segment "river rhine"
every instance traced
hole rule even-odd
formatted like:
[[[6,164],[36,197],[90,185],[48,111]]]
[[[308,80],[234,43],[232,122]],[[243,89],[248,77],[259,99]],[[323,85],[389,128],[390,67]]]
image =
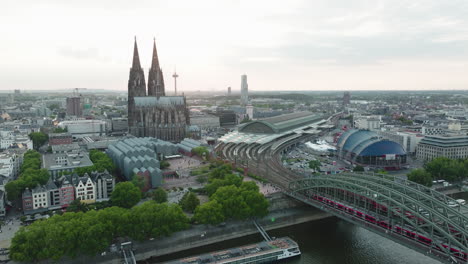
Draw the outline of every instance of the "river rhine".
[[[441,263],[430,258],[382,237],[363,228],[348,223],[333,217],[325,219],[285,228],[269,231],[270,236],[280,237],[283,236],[289,236],[298,243],[302,253],[300,257],[295,258],[281,262],[291,264],[335,264],[372,264],[408,263],[415,264],[434,264]],[[185,257],[253,243],[261,241],[262,237],[258,234],[203,247],[185,251],[155,259],[148,263],[159,263],[163,261]]]

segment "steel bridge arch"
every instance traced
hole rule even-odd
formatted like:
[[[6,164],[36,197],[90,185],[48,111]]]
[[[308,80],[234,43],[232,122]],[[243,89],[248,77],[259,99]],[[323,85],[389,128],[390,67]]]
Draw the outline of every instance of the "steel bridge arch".
[[[374,193],[376,192],[376,190],[369,188],[363,186],[356,183],[351,183],[334,179],[331,179],[330,182],[334,184],[333,189],[341,189],[353,192],[357,190],[363,190]],[[380,193],[379,192],[379,196],[387,198],[388,201],[391,201],[398,205],[407,211],[411,212],[417,216],[423,219],[424,217],[403,203],[401,203],[397,200],[396,200],[391,197],[391,193],[388,195]],[[313,187],[309,186],[298,189],[294,192],[301,192],[299,191],[309,190],[312,188],[326,188],[331,186],[327,183],[320,183],[313,186]],[[427,231],[424,231],[413,222],[406,218],[403,218],[402,220],[416,228],[418,230],[424,232],[422,233],[427,233]],[[430,222],[429,224],[443,234],[450,237],[450,236],[445,230]],[[457,240],[452,240],[458,246],[463,246]],[[349,188],[349,186],[355,187],[357,188]],[[367,197],[370,199],[372,197]],[[291,194],[294,196],[294,193]],[[333,199],[333,197],[330,198]]]
[[[390,213],[396,213],[399,218],[400,224],[406,223],[411,225],[419,232],[430,237],[433,244],[438,245],[441,243],[446,243],[450,246],[454,245],[462,250],[463,252],[468,253],[468,234],[465,226],[468,221],[467,217],[448,206],[444,202],[450,199],[427,188],[392,176],[384,175],[348,174],[339,174],[335,175],[317,176],[290,182],[289,187],[290,195],[296,198],[305,192],[319,194],[331,199],[338,197],[329,194],[324,196],[319,190],[322,188],[334,189],[336,194],[336,190],[344,190],[366,198],[380,204],[387,202],[388,213],[387,217],[390,222],[395,223],[394,219],[390,217]],[[396,208],[409,212],[414,216],[413,221],[410,221],[405,214],[397,213]],[[420,213],[420,208],[429,212],[428,216]],[[453,227],[458,233],[455,235],[450,234]],[[441,236],[434,236],[434,231],[437,231]],[[445,249],[446,254],[450,255],[449,249]],[[420,223],[419,220],[424,220],[424,223]],[[367,207],[364,210],[368,211]]]

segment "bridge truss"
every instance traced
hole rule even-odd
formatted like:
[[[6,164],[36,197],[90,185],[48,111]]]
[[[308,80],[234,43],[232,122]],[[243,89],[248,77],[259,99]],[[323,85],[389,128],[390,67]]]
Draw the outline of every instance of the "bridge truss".
[[[343,219],[357,224],[441,261],[449,263],[468,263],[468,209],[464,206],[450,207],[448,203],[455,204],[453,199],[421,185],[394,176],[375,174],[342,173],[333,175],[321,175],[290,182],[288,194],[297,199],[331,213]]]

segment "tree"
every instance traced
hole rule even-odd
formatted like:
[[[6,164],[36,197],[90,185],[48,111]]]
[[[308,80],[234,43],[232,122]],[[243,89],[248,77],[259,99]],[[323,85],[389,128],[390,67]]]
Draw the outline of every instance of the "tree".
[[[431,174],[434,179],[443,179],[447,178],[447,173],[449,169],[449,165],[452,161],[448,158],[444,157],[438,157],[429,162],[425,164],[424,168],[427,172]]]
[[[186,192],[180,201],[179,204],[184,211],[191,212],[192,214],[196,208],[196,207],[200,205],[200,201],[194,192]]]
[[[52,104],[47,107],[52,111],[59,109],[60,109],[60,106],[57,104]]]
[[[87,212],[89,209],[87,205],[87,204],[81,202],[81,201],[79,198],[72,201],[67,208],[67,212]]]
[[[192,149],[192,153],[193,153],[198,156],[201,157],[207,157],[209,154],[209,152],[207,148],[203,146],[198,146],[200,147],[196,147]]]
[[[53,133],[63,133],[68,132],[68,131],[67,127],[64,128],[58,127],[54,129]]]
[[[170,163],[168,161],[164,160],[163,159],[160,163],[160,169],[164,169],[170,167]]]
[[[208,224],[215,225],[220,223],[224,221],[225,219],[225,215],[224,217],[222,205],[215,200],[202,204],[195,209],[195,213],[194,218],[197,221],[202,224]]]
[[[212,195],[211,200],[215,200],[222,205],[223,213],[226,218],[245,219],[249,217],[250,209],[248,205],[243,198],[239,189],[235,186],[231,185],[229,186],[225,186],[221,187]]]
[[[167,202],[167,192],[161,187],[159,187],[153,191],[152,194],[152,198],[155,202],[159,203],[163,203]]]
[[[198,177],[197,175],[196,181],[201,184],[206,183],[208,179],[206,175],[199,175]]]
[[[117,206],[126,208],[130,208],[137,204],[141,199],[141,191],[134,185],[130,182],[121,182],[117,184],[116,184],[115,188],[111,195],[111,199],[112,204]]]
[[[213,195],[220,187],[224,186],[224,181],[220,179],[214,179],[208,184],[204,187],[205,190],[208,195],[209,196]]]
[[[224,179],[227,174],[232,174],[232,166],[230,165],[223,165],[221,166],[216,168],[211,171],[209,175],[209,179],[210,181],[214,179]]]
[[[409,180],[423,185],[429,187],[433,186],[432,185],[433,178],[432,178],[431,174],[424,169],[415,169],[408,173],[407,176]]]
[[[130,210],[132,216],[130,220],[130,236],[135,239],[142,240],[152,237],[168,236],[174,232],[186,229],[189,225],[188,224],[189,219],[187,217],[183,212],[179,205],[164,203],[157,203],[154,201],[148,201],[134,207]]]
[[[90,157],[91,161],[95,164],[92,166],[92,171],[97,171],[102,172],[106,169],[109,173],[113,174],[116,168],[112,160],[108,155],[101,151],[97,150],[91,150],[90,153]]]
[[[242,177],[237,175],[231,174],[225,174],[223,178],[221,179],[216,178],[212,179],[210,183],[205,186],[205,189],[208,195],[210,196],[216,192],[220,187],[233,185],[234,186],[239,187],[242,183]]]
[[[7,198],[9,201],[13,201],[20,197],[20,196],[22,192],[20,184],[19,186],[19,181],[10,181],[5,185],[5,189],[7,194]]]
[[[247,182],[242,182],[241,186],[239,187],[243,190],[250,191],[259,192],[259,188],[255,182],[253,181],[245,181]]]
[[[253,191],[247,190],[249,191],[242,191],[241,195],[246,203],[249,207],[250,212],[248,213],[250,217],[251,216],[263,217],[267,215],[268,213],[268,208],[269,204],[268,200],[264,197],[265,196],[257,191]]]
[[[146,184],[145,185],[145,180],[143,176],[135,174],[134,174],[132,178],[131,182],[143,192],[144,189]]]
[[[359,165],[358,165],[354,167],[353,171],[356,172],[364,172],[364,167]]]
[[[318,172],[320,169],[321,164],[320,161],[316,160],[311,160],[309,163],[309,168],[315,171],[316,172]]]
[[[129,209],[114,207],[106,208],[99,211],[92,210],[85,213],[68,212],[62,215],[56,215],[46,220],[37,221],[28,226],[21,228],[13,237],[10,248],[10,258],[16,261],[35,263],[41,260],[51,259],[55,262],[64,256],[75,257],[79,254],[84,254],[93,256],[104,250],[119,237],[128,237],[135,240],[141,240],[153,237],[166,236],[189,227],[188,220],[179,205],[157,204],[153,201],[149,201]]]
[[[36,151],[40,147],[48,140],[48,136],[44,133],[40,132],[33,132],[29,134],[29,138],[33,141],[33,146]]]

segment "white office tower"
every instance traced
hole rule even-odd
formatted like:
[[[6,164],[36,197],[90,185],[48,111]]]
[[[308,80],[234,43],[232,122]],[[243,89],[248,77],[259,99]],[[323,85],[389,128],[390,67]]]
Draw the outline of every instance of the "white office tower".
[[[246,113],[250,120],[253,120],[253,113],[254,107],[251,105],[247,105],[246,108]]]
[[[247,79],[247,75],[242,75],[241,78],[241,105],[242,105],[246,106],[248,103],[248,88]]]

